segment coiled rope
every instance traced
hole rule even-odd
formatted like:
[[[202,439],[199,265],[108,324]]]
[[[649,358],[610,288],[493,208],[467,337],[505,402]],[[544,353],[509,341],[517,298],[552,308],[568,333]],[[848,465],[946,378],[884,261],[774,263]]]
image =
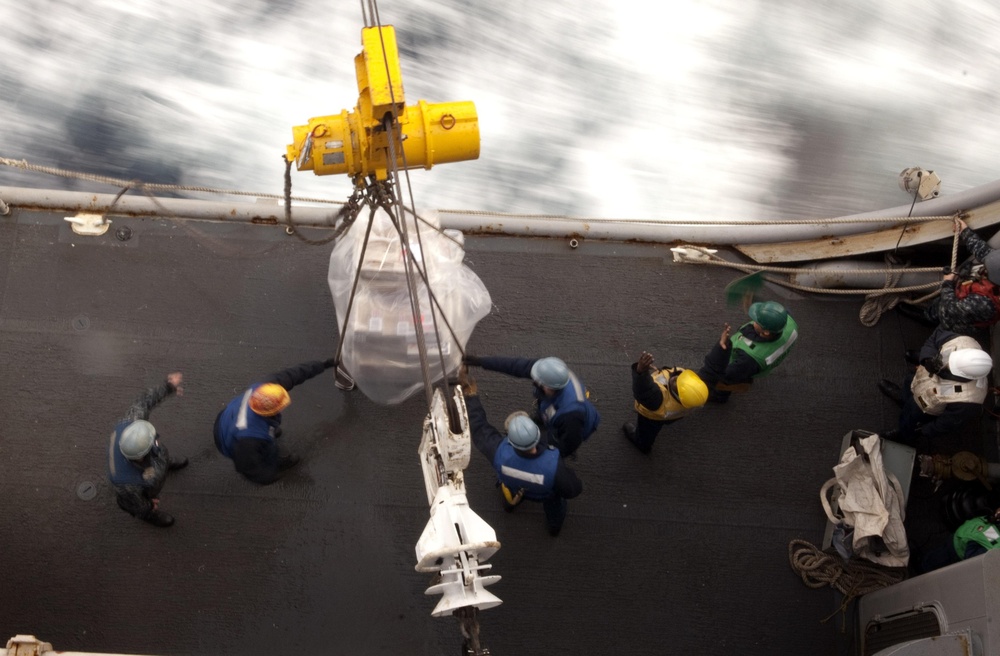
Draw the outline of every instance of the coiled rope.
[[[823,551],[808,541],[796,539],[789,542],[789,560],[791,568],[799,575],[806,586],[817,589],[829,586],[842,593],[845,597],[838,610],[843,612],[854,599],[863,595],[895,584],[907,578],[907,569],[886,567],[863,559],[855,558],[845,561],[837,555],[832,555]],[[838,611],[835,612],[823,620],[824,623]]]

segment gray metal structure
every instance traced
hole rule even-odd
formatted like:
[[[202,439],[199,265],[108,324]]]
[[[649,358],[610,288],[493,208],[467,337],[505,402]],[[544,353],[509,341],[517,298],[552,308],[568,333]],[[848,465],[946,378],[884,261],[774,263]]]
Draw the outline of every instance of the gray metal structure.
[[[75,235],[60,213],[13,208],[0,222],[0,395],[4,412],[0,432],[0,524],[4,529],[0,575],[0,634],[32,633],[64,650],[169,654],[458,654],[458,622],[429,617],[437,598],[424,596],[428,576],[414,571],[414,545],[428,517],[417,451],[426,406],[422,394],[391,408],[336,389],[328,373],[293,390],[283,438],[304,460],[279,483],[259,488],[240,477],[212,445],[212,422],[223,405],[255,378],[305,360],[330,357],[337,343],[336,322],[325,278],[330,247],[307,246],[273,225],[115,217],[111,231],[97,238]],[[482,640],[496,654],[842,654],[853,649],[832,593],[806,588],[789,567],[787,545],[794,537],[821,542],[825,519],[817,498],[847,430],[887,428],[896,422],[896,408],[875,391],[878,379],[903,376],[903,349],[919,347],[930,330],[890,313],[873,330],[859,325],[857,299],[803,296],[768,287],[762,294],[785,303],[801,326],[797,349],[775,373],[724,406],[711,406],[665,429],[648,458],[623,439],[619,426],[633,417],[629,365],[646,348],[662,363],[697,367],[726,322],[741,324],[742,311],[726,306],[722,289],[736,275],[725,269],[674,264],[665,245],[584,241],[574,250],[559,238],[469,237],[466,260],[490,289],[495,309],[477,328],[467,349],[474,354],[562,356],[591,389],[604,421],[571,463],[585,484],[558,539],[547,535],[538,505],[503,513],[489,464],[476,452],[466,475],[471,505],[496,531],[503,548],[490,560],[502,580],[491,588],[505,603],[482,614]],[[174,454],[190,456],[192,465],[168,479],[161,501],[178,522],[166,531],[146,525],[117,509],[105,476],[109,432],[137,395],[175,369],[185,374],[185,395],[165,401],[150,417]],[[480,393],[493,423],[530,403],[530,383],[476,370]],[[979,451],[996,439],[987,421],[959,446]]]

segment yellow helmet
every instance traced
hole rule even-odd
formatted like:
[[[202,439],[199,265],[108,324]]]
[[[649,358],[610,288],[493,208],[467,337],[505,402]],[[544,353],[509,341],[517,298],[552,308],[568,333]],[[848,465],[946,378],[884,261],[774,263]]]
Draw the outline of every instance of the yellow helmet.
[[[693,370],[684,370],[677,378],[677,388],[678,398],[681,404],[686,408],[694,408],[702,406],[707,402],[709,394],[707,386],[701,378]]]
[[[290,404],[290,397],[286,389],[280,385],[275,383],[265,383],[256,388],[250,398],[249,405],[252,411],[261,416],[272,416],[278,414]]]

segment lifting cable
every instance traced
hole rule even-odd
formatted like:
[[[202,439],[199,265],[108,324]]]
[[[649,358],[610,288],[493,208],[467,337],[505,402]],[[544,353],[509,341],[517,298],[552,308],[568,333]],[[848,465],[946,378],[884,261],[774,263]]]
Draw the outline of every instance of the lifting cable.
[[[412,213],[416,214],[405,151],[398,129],[399,119],[389,63],[386,58],[385,68],[392,110],[383,120],[383,128],[388,138],[388,162],[394,182],[391,186],[395,212],[390,212],[399,235],[402,254],[406,262],[406,272],[418,349],[429,411],[433,402],[433,387],[431,381],[419,295],[414,277],[414,269],[419,270],[430,301],[429,308],[437,346],[442,380],[447,377],[447,367],[444,359],[443,348],[435,309],[436,299],[430,286],[425,255],[419,223],[415,222],[416,239],[421,261],[417,261],[410,244],[405,212],[401,211],[402,206],[402,182],[397,164],[397,137],[400,146],[398,154],[401,160]],[[376,0],[370,0],[371,15],[379,31],[380,42],[384,53],[385,44]]]
[[[405,150],[400,145],[399,152],[402,161],[411,210],[414,217],[417,247],[420,253],[419,263],[410,245],[406,214],[402,202],[402,182],[397,164],[397,129],[399,124],[390,70],[386,61],[386,72],[392,110],[383,120],[383,126],[388,138],[388,161],[391,173],[388,184],[379,188],[384,194],[379,203],[392,219],[400,238],[400,246],[406,265],[406,276],[429,413],[433,403],[433,394],[419,296],[414,278],[414,270],[418,271],[431,304],[430,311],[443,379],[448,376],[437,318],[438,310],[452,335],[458,350],[462,350],[431,287],[427,267],[419,220],[416,210],[409,176]],[[463,637],[463,653],[472,656],[487,656],[490,652],[481,646],[479,638],[480,628],[478,607],[457,608],[452,614],[458,619]],[[369,0],[370,17],[365,17],[366,27],[378,26],[383,52],[385,45],[382,35],[382,27],[378,11],[377,0]],[[453,399],[446,395],[450,415],[457,415]],[[390,198],[384,198],[388,190]],[[361,8],[364,15],[364,0]]]

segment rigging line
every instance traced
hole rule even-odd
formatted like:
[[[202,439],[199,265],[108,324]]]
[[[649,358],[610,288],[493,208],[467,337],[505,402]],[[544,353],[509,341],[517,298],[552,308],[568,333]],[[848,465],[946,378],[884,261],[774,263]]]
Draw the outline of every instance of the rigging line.
[[[843,217],[819,219],[700,221],[663,219],[657,220],[625,218],[591,217],[575,217],[564,215],[526,214],[506,213],[480,210],[438,209],[440,213],[535,220],[636,225],[683,225],[695,227],[708,227],[724,225],[748,226],[812,225],[874,223],[923,222],[951,219],[954,215],[918,217],[879,217],[857,218]],[[35,172],[99,183],[117,187],[127,186],[130,182],[122,179],[30,164],[25,160],[16,160],[0,157],[0,164]],[[188,191],[280,200],[284,197],[279,194],[208,187],[145,182],[147,189],[163,191]],[[294,201],[330,204],[344,204],[342,200],[308,197],[291,196]]]
[[[374,221],[376,206],[371,204],[369,218],[361,249],[347,308],[344,315],[343,326],[339,327],[340,331],[337,349],[335,355],[335,362],[339,365],[341,362],[341,358],[346,337],[347,328],[357,291],[367,248],[369,244],[369,239]]]
[[[31,164],[24,160],[16,160],[0,157],[0,164],[28,171],[73,179],[78,179],[118,187],[136,186],[140,184],[147,189],[159,191],[188,191],[281,200],[284,195],[258,192],[214,188],[210,187],[147,182],[138,180],[127,180],[111,177]],[[343,204],[344,201],[306,197],[293,197],[293,199],[302,202],[309,202],[335,204]]]
[[[796,290],[837,295],[860,295],[877,296],[926,290],[939,285],[938,281],[927,284],[896,288],[870,289],[828,289],[806,286],[770,277],[764,277],[767,281]],[[705,249],[696,248],[711,258],[710,260],[692,260],[686,261],[693,264],[723,266],[740,270],[746,273],[752,273],[760,271],[772,270],[783,271],[777,267],[763,267],[756,265],[737,263],[725,260],[711,253],[707,253]]]
[[[382,28],[376,0],[372,0],[374,7],[374,15],[378,28],[385,66],[391,105],[391,122],[384,122],[384,128],[387,136],[389,152],[389,165],[393,171],[395,183],[393,190],[397,202],[396,207],[403,208],[402,199],[402,179],[399,174],[396,153],[396,132],[393,128],[399,124],[391,73],[388,62]],[[437,346],[442,378],[446,380],[448,372],[444,357],[441,335],[433,303],[429,308]],[[421,352],[422,367],[428,368],[424,373],[428,397],[428,406],[432,404],[429,364],[426,360],[426,345],[421,325],[418,341],[418,348]],[[406,179],[407,190],[413,215],[417,216],[405,151],[400,138],[400,157],[403,163],[403,173]],[[417,242],[424,271],[423,279],[430,297],[432,293],[426,271],[428,266],[419,225],[415,223],[414,228],[416,232]],[[405,243],[409,245],[405,213],[398,217],[403,229],[400,237],[406,237]],[[410,263],[416,264],[416,260],[410,248]],[[413,300],[419,311],[419,297]],[[415,314],[415,325],[419,318]]]
[[[441,319],[455,343],[460,354],[464,357],[465,353],[463,348],[453,328],[448,320],[447,316],[437,296],[433,291],[430,285],[429,278],[425,268],[421,268],[420,263],[414,258],[415,268],[428,291],[428,295],[434,306],[441,315]],[[439,338],[438,345],[440,351],[441,345]],[[437,326],[435,322],[435,331],[437,331]],[[412,251],[409,256],[413,258]]]
[[[387,129],[387,133],[392,166],[396,183],[398,206],[405,211],[405,206],[402,202],[402,179],[399,174],[395,152],[396,142],[396,131]],[[430,309],[433,328],[437,345],[442,378],[446,380],[448,372],[444,357],[441,333],[438,324],[437,315],[433,303]],[[403,174],[406,180],[406,186],[412,214],[417,217],[405,148],[402,147],[402,140],[400,140],[399,156],[403,163]],[[415,223],[416,236],[424,271],[422,276],[430,298],[433,294],[429,282],[429,276],[426,271],[428,266],[419,225]],[[389,89],[394,125],[398,125],[398,117],[396,113],[396,100],[391,82]],[[384,54],[385,46],[380,24],[379,35]],[[386,75],[391,80],[391,74],[388,68],[388,61],[386,61]],[[400,217],[403,222],[405,228],[405,217]],[[461,351],[461,346],[456,343]],[[417,259],[413,258],[415,264]]]
[[[281,156],[285,163],[284,180],[284,216],[288,231],[306,244],[313,245],[324,245],[337,239],[353,224],[359,208],[356,203],[358,189],[356,185],[349,200],[340,208],[331,225],[334,229],[331,235],[318,239],[312,239],[304,236],[293,222],[292,213],[291,190],[292,186],[291,169],[292,163],[285,154]],[[336,225],[339,218],[340,224]]]
[[[412,214],[416,220],[422,223],[442,236],[464,249],[464,244],[458,239],[449,234],[446,229],[442,228],[440,225],[436,225],[430,221],[424,218],[409,208],[404,206],[403,211]]]
[[[785,220],[769,219],[740,220],[736,219],[709,221],[703,221],[687,219],[642,219],[615,217],[579,217],[564,215],[506,213],[500,212],[481,210],[439,209],[441,213],[504,218],[519,218],[533,220],[598,223],[608,223],[634,225],[680,225],[698,227],[709,227],[722,225],[745,226],[825,225],[836,224],[896,223],[901,222],[919,223],[952,219],[954,215],[940,215],[921,217],[837,217],[814,219],[789,219]]]
[[[901,230],[895,246],[894,251],[898,250],[899,246],[901,242],[902,238],[906,232],[908,226],[904,225]],[[907,218],[911,217],[917,198],[917,190],[914,190],[913,195],[913,199],[908,213]]]
[[[762,271],[786,274],[792,274],[800,272],[829,272],[841,273],[841,271],[834,269],[795,267],[779,267],[754,263],[731,262],[720,257],[704,247],[694,246],[687,246],[687,248],[698,251],[711,258],[711,263],[700,260],[683,260],[683,263],[698,264],[713,263],[729,265],[736,267],[746,267],[755,271]],[[851,272],[857,274],[882,274],[897,270],[890,268],[874,268],[872,269],[859,269]],[[940,267],[912,267],[906,270],[913,273],[940,272]]]
[[[862,324],[871,327],[875,325],[884,312],[893,308],[898,304],[898,299],[888,299],[884,297],[868,296],[862,307],[860,315]],[[886,254],[885,261],[891,265],[899,248],[901,241],[907,230],[909,224],[905,224],[901,227],[900,232],[891,254]],[[885,288],[894,287],[903,275],[886,272]],[[897,329],[899,336],[899,342],[902,346],[905,354],[906,342],[903,334],[901,314],[896,313]],[[911,217],[918,197],[918,189],[914,189],[913,196],[907,217]]]
[[[431,383],[425,336],[423,326],[419,297],[414,278],[414,258],[407,253],[411,250],[405,223],[405,217],[400,213],[394,212],[383,199],[381,207],[387,212],[400,237],[401,254],[404,261],[404,268],[417,348],[421,366],[421,371],[424,382],[424,387],[428,408],[433,406],[433,387]],[[430,309],[433,317],[433,308]]]

